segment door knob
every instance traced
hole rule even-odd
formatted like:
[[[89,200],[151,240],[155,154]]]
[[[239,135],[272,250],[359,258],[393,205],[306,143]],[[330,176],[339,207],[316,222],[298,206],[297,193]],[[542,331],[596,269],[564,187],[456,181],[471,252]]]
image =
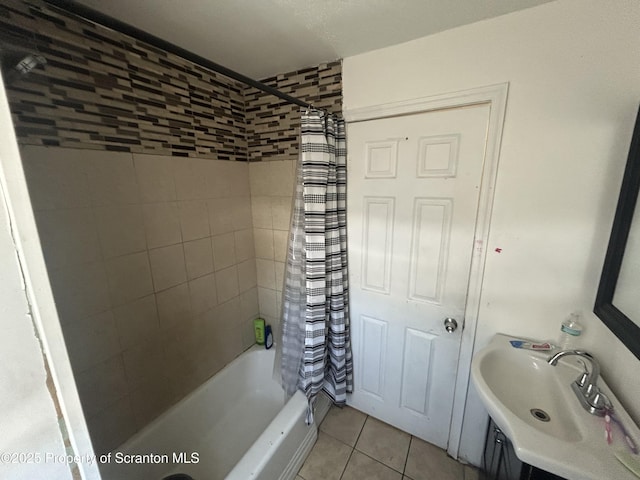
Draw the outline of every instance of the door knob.
[[[453,333],[457,328],[458,324],[456,320],[452,318],[446,318],[444,321],[445,330],[449,333]]]

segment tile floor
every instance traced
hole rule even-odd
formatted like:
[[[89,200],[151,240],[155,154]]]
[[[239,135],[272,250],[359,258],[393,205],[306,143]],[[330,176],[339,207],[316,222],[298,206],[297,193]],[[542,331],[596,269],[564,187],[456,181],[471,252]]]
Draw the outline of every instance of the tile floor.
[[[352,408],[348,407],[340,408],[332,406],[320,427],[318,440],[298,473],[296,480],[453,480],[479,480],[480,476],[477,469],[461,464],[447,456],[445,451]]]

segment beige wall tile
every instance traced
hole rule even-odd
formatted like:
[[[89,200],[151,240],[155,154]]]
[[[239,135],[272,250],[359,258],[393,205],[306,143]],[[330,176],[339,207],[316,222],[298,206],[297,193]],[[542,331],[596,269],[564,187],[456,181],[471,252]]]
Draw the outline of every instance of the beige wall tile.
[[[184,243],[184,249],[187,274],[189,280],[214,272],[212,247],[210,238],[203,238],[201,239]]]
[[[290,160],[266,162],[262,165],[250,164],[250,178],[252,189],[252,218],[254,229],[254,242],[256,254],[257,283],[260,288],[276,290],[275,295],[261,290],[260,305],[260,312],[274,322],[279,318],[280,312],[281,292],[283,287],[284,265],[286,261],[292,204],[295,180],[295,161]],[[271,259],[278,261],[273,266],[265,261]]]
[[[283,286],[285,270],[285,263],[281,262],[274,262],[275,276],[275,289],[279,292],[283,292]]]
[[[212,331],[211,326],[207,324],[204,337],[206,340],[206,346],[199,349],[197,358],[196,359],[196,370],[195,375],[196,377],[200,376],[202,379],[201,383],[207,381],[210,377],[214,375],[226,365],[224,356],[217,352],[215,348],[210,347],[215,344],[216,333]],[[210,316],[213,311],[211,311],[205,316]]]
[[[241,327],[241,334],[242,338],[243,348],[245,350],[249,348],[256,343],[255,334],[253,323],[253,318],[248,320],[243,320]]]
[[[234,230],[239,230],[251,228],[252,224],[251,201],[249,196],[243,197],[239,197],[232,197],[233,205],[232,209],[233,213],[232,224]]]
[[[240,318],[243,320],[253,320],[259,316],[258,292],[256,287],[241,293],[239,297],[240,303]]]
[[[254,228],[273,229],[273,224],[271,206],[271,197],[263,196],[254,196],[251,198],[252,218],[252,223]]]
[[[92,204],[98,206],[109,205],[135,204],[140,202],[139,194],[132,155],[128,153],[101,151],[87,151],[87,155],[90,162],[87,170]]]
[[[288,231],[290,227],[290,220],[292,204],[292,197],[282,196],[277,197],[271,197],[272,203],[273,228],[276,230],[281,230]]]
[[[155,375],[140,382],[137,388],[130,393],[131,404],[137,427],[140,428],[144,427],[171,406],[175,399],[172,393],[168,380],[163,375]]]
[[[85,371],[119,353],[120,347],[115,320],[112,311],[106,311],[65,326],[64,332],[65,342],[70,357],[76,373]]]
[[[161,343],[165,356],[164,373],[171,381],[177,376],[183,376],[188,375],[196,368],[197,354],[196,350],[198,346],[203,340],[204,334],[200,327],[201,321],[195,318],[188,319],[161,333]]]
[[[147,252],[133,254],[117,257],[106,261],[106,268],[109,285],[110,298],[113,306],[117,306],[145,296],[153,293],[153,287],[151,275],[151,270]]]
[[[194,368],[189,368],[183,367],[183,369],[174,371],[172,376],[169,378],[171,390],[171,394],[179,398],[181,398],[188,394],[201,385],[211,374],[200,369],[196,359],[191,362]],[[220,363],[219,365],[224,365],[224,363]]]
[[[288,230],[280,231],[282,230],[273,230],[274,246],[274,260],[281,262],[286,262],[287,254],[289,234]]]
[[[274,231],[271,229],[254,228],[254,236],[255,254],[256,258],[267,259],[274,260]]]
[[[175,287],[157,293],[156,298],[159,320],[161,329],[165,330],[186,321],[192,317],[192,312],[190,294],[188,284],[184,283]]]
[[[294,162],[289,160],[282,161],[254,162],[250,164],[250,171],[251,195],[261,196],[293,195],[294,179]]]
[[[105,311],[110,308],[110,290],[107,272],[102,262],[95,262],[87,264],[72,265],[56,270],[50,270],[49,275],[58,313],[63,324]]]
[[[242,353],[244,349],[243,346],[242,330],[240,326],[234,325],[233,327],[225,331],[224,334],[214,338],[214,348],[216,348],[216,353],[222,356],[223,365],[230,362]]]
[[[237,162],[224,162],[225,168],[230,170],[230,176],[231,180],[230,184],[232,187],[232,195],[242,196],[248,198],[249,198],[251,194],[249,176],[249,167],[247,163]]]
[[[34,210],[87,207],[91,204],[87,172],[87,159],[83,150],[42,147],[25,145],[20,148],[20,152],[28,185],[30,198]]]
[[[76,384],[78,388],[78,392],[82,401],[84,412],[89,417],[102,411],[118,400],[127,395],[127,386],[123,363],[121,355],[117,355],[85,371],[75,374]]]
[[[140,198],[143,203],[154,202],[167,202],[176,200],[176,193],[173,174],[173,157],[168,156],[141,154],[133,154],[135,171],[140,193]]]
[[[229,163],[233,164],[236,162],[230,162],[217,160],[206,158],[190,158],[191,170],[193,174],[198,176],[198,181],[195,185],[195,198],[201,199],[214,198],[220,196],[225,196],[227,195],[211,188],[209,180],[215,174],[217,166]],[[221,181],[228,185],[230,180],[223,174],[222,175]]]
[[[238,263],[255,257],[253,228],[246,229],[234,232],[236,259]]]
[[[88,418],[87,422],[91,435],[94,450],[97,455],[105,454],[120,445],[134,433],[136,429],[136,424],[130,402],[129,395],[121,398],[104,410]]]
[[[268,162],[270,169],[269,182],[270,180],[270,193],[267,195],[278,196],[283,196],[292,197],[294,192],[294,162],[289,160],[282,161],[272,161]]]
[[[35,212],[37,226],[42,248],[48,268],[53,269],[73,264],[92,262],[101,259],[101,250],[96,226],[91,208],[74,208],[68,209],[39,211]]]
[[[225,302],[239,295],[238,274],[236,265],[216,272],[216,276],[217,298],[219,303]]]
[[[236,296],[227,301],[221,303],[214,309],[212,318],[211,319],[214,323],[214,334],[216,329],[218,335],[223,331],[225,331],[233,326],[241,325],[240,316],[240,299]]]
[[[210,168],[207,173],[207,186],[211,197],[217,198],[222,197],[239,196],[250,196],[249,169],[247,164],[238,162],[218,161],[209,161]]]
[[[178,211],[178,206],[176,202],[167,202],[163,203],[158,203],[146,204],[142,205],[147,243],[148,249],[176,244],[182,241],[180,221]]]
[[[190,281],[189,282],[189,288],[192,310],[194,315],[198,315],[203,313],[217,305],[218,301],[217,291],[216,289],[217,279],[213,274],[209,274]]]
[[[271,289],[276,290],[275,266],[273,260],[267,260],[258,258],[256,259],[257,279],[257,286]]]
[[[115,308],[113,312],[115,316],[116,323],[120,344],[122,349],[126,349],[134,346],[142,342],[159,331],[160,326],[156,304],[156,299],[155,295],[150,295],[141,298]]]
[[[188,200],[205,199],[207,196],[206,173],[206,160],[190,158],[177,158],[173,157],[173,168],[177,199],[180,200]]]
[[[249,164],[249,175],[251,192],[252,196],[266,196],[271,195],[272,188],[270,174],[271,169],[270,164],[275,162],[253,162]]]
[[[237,264],[238,276],[238,286],[240,292],[244,292],[257,286],[257,277],[255,259],[251,259]]]
[[[140,205],[128,205],[124,206],[116,206],[96,207],[95,212],[102,253],[105,258],[109,258],[129,254],[146,250],[146,239],[142,209]]]
[[[226,196],[230,196],[228,185],[228,181],[225,177],[223,172],[224,164],[229,162],[222,161],[210,160],[205,168],[205,180],[208,198],[221,198]]]
[[[124,368],[129,391],[135,390],[141,383],[145,381],[161,375],[162,369],[160,368],[164,363],[164,353],[160,340],[160,336],[156,331],[156,334],[151,336],[146,340],[122,352]]]
[[[158,292],[185,282],[187,279],[184,254],[182,244],[154,249],[149,251],[149,257],[153,279],[154,290]]]
[[[229,234],[220,235],[212,237],[212,242],[214,265],[216,271],[223,269],[236,264],[235,243],[235,237],[233,233],[227,233]]]
[[[212,235],[219,235],[231,232],[234,230],[233,208],[233,199],[229,197],[208,200],[207,204],[209,216],[209,222]]]
[[[261,287],[258,287],[258,296],[260,312],[260,315],[267,316],[273,318],[277,317],[276,294],[275,290],[270,289]]]
[[[180,221],[183,241],[189,241],[210,236],[209,218],[207,206],[206,202],[202,200],[195,200],[191,201],[183,201],[179,202],[180,216]]]

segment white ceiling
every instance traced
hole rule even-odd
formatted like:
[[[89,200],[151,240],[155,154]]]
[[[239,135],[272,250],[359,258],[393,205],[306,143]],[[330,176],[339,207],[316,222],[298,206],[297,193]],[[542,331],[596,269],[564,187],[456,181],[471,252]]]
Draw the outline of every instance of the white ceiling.
[[[260,79],[407,41],[459,26],[542,4],[552,0],[109,0],[78,0],[84,4],[254,79]]]

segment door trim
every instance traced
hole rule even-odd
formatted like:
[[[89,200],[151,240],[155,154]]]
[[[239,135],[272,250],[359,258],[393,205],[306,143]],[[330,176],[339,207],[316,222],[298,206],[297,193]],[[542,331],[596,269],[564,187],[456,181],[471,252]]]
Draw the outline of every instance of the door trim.
[[[490,104],[490,110],[487,131],[487,138],[480,192],[472,258],[469,278],[467,302],[465,309],[465,322],[462,334],[459,359],[456,375],[454,398],[447,451],[453,458],[458,458],[467,394],[470,378],[470,371],[476,334],[482,287],[496,180],[509,83],[501,83],[472,89],[397,102],[345,110],[343,114],[346,121],[351,123],[452,108],[483,104]]]

